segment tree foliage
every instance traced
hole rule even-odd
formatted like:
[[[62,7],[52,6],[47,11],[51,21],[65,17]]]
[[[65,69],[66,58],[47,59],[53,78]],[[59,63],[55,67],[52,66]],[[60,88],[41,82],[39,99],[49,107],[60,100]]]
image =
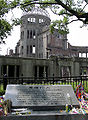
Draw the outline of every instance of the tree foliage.
[[[42,8],[43,9],[50,8],[51,11],[55,14],[59,16],[62,16],[57,20],[52,22],[51,26],[51,30],[52,32],[55,27],[58,28],[58,29],[61,34],[65,34],[69,33],[68,26],[67,28],[68,24],[69,24],[75,21],[82,21],[83,25],[83,26],[88,24],[88,14],[87,10],[88,4],[87,0],[0,0],[0,39],[2,40],[8,36],[11,32],[11,28],[12,29],[14,25],[16,25],[20,24],[20,20],[18,19],[13,19],[12,22],[10,22],[6,19],[5,15],[9,13],[9,11],[13,10],[14,8],[19,7],[24,11],[28,11],[32,9],[33,7],[38,6]]]
[[[11,21],[13,22],[11,22],[6,19],[6,15],[12,10],[17,7],[17,6],[20,1],[21,0],[8,1],[10,0],[0,0],[0,39],[2,42],[4,38],[8,38],[6,37],[11,34],[11,29],[12,29],[14,25],[17,25],[15,24],[19,22],[17,20],[19,19],[13,20]]]

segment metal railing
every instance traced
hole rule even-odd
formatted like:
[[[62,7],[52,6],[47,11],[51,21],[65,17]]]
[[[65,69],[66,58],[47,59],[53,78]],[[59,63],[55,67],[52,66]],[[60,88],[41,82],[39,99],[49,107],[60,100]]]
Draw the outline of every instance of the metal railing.
[[[0,86],[3,85],[3,88],[5,91],[7,84],[23,84],[21,85],[26,84],[32,84],[30,85],[34,84],[47,85],[54,85],[58,84],[59,85],[68,84],[73,86],[74,89],[80,82],[84,85],[83,86],[87,87],[88,85],[88,76],[78,76],[64,77],[53,77],[55,76],[51,77],[25,77],[21,76],[23,77],[4,77],[0,78]]]

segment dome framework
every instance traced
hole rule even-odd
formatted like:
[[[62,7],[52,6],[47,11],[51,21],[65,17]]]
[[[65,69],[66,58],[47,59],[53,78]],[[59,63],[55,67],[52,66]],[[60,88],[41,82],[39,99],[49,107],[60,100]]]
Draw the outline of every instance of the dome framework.
[[[43,15],[50,18],[50,16],[47,10],[42,9],[39,7],[34,7],[31,11],[25,12],[27,11],[23,12],[23,17],[25,15],[32,14]]]

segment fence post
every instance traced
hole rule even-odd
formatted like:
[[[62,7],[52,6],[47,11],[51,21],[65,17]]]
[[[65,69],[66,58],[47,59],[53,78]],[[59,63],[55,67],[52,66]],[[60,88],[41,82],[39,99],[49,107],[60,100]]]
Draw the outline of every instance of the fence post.
[[[21,74],[22,80],[21,78],[21,83],[23,86],[23,74]]]
[[[80,76],[81,83],[82,85],[82,76]]]
[[[86,87],[87,87],[88,75],[86,78]]]
[[[54,84],[54,73],[53,75],[53,86]]]

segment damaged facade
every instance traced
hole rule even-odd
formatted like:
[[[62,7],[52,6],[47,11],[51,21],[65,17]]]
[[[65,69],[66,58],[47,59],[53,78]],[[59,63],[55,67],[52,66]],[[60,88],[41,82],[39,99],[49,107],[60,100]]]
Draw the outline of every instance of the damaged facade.
[[[84,58],[79,58],[81,59],[74,57],[76,58],[68,57],[70,58],[62,57],[57,57],[53,56],[48,59],[37,59],[31,58],[17,57],[1,56],[0,57],[0,75],[2,78],[4,74],[7,74],[8,77],[21,77],[23,75],[25,77],[53,77],[53,75],[56,77],[61,77],[78,76],[87,74],[88,76],[88,59]]]
[[[48,13],[44,10],[38,9],[40,8],[35,8],[29,13],[24,13],[22,17],[21,16],[22,22],[20,29],[20,39],[17,44],[15,50],[15,55],[11,50],[9,56],[0,56],[0,75],[7,74],[8,77],[19,77],[22,75],[26,77],[26,76],[33,77],[53,77],[53,74],[55,77],[72,76],[77,76],[81,75],[88,74],[88,58],[87,60],[88,47],[71,46],[69,42],[68,44],[67,37],[67,35],[63,35],[59,34],[57,29],[56,28],[52,35],[51,31],[50,33],[50,28],[49,28],[51,21]],[[81,56],[85,53],[86,58],[84,58]]]
[[[42,10],[38,8],[34,8],[31,12],[27,13],[24,13],[22,17],[21,16],[22,23],[20,29],[21,33],[20,34],[20,39],[16,46],[15,55],[21,57],[25,57],[42,58],[48,58],[53,55],[55,56],[59,56],[64,57],[62,56],[74,57],[78,57],[85,53],[87,58],[88,48],[88,47],[71,46],[69,42],[68,44],[67,37],[66,33],[65,35],[63,35],[59,34],[58,30],[56,28],[52,34],[50,31],[50,27],[51,21],[48,12],[44,10]]]

